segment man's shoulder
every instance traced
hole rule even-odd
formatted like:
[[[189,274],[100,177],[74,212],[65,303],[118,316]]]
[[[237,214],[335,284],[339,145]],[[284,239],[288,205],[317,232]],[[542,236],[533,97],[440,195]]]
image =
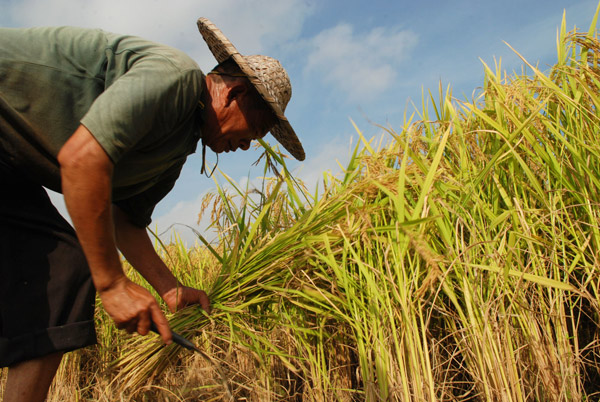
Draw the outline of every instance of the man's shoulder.
[[[145,58],[149,57],[155,60],[159,60],[174,67],[180,71],[195,70],[200,70],[198,64],[187,54],[183,51],[172,46],[164,44],[137,36],[131,35],[125,35],[106,32],[108,46],[117,58],[128,53],[137,56],[131,56],[133,61],[138,59],[138,57]]]

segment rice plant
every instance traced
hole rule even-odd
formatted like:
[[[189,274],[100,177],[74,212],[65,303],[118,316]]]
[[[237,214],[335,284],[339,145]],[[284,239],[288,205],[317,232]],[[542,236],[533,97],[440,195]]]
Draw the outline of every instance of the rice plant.
[[[598,63],[600,44],[596,35],[597,10],[588,33],[567,30],[564,16],[557,38],[557,63],[546,73],[522,59],[530,74],[504,74],[501,64],[486,66],[482,96],[471,100],[455,100],[449,89],[430,96],[399,130],[383,127],[385,135],[379,143],[362,135],[341,177],[325,174],[321,191],[310,192],[289,173],[282,155],[264,143],[265,178],[258,188],[240,186],[230,178],[205,200],[202,213],[210,213],[220,239],[214,244],[197,234],[203,246],[187,250],[178,243],[159,247],[183,284],[208,289],[214,312],[209,316],[197,308],[187,308],[170,316],[172,329],[195,340],[208,357],[194,356],[173,345],[164,347],[157,337],[121,336],[99,311],[100,347],[72,354],[62,365],[74,371],[87,355],[99,363],[90,375],[103,386],[80,392],[81,399],[107,400],[244,400],[553,401],[596,400],[600,395],[599,333],[600,291],[600,140],[600,70]]]

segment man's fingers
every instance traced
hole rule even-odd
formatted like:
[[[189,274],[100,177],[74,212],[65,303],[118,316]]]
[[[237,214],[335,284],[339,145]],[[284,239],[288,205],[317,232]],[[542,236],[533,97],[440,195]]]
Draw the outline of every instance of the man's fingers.
[[[201,308],[207,312],[209,315],[210,313],[210,304],[209,299],[205,291],[201,290],[193,289],[189,289],[193,291],[193,298],[185,303],[185,306],[195,304],[200,304]]]
[[[172,334],[168,322],[158,306],[158,303],[151,306],[150,310],[152,322],[154,323],[164,343],[168,345],[172,343]]]
[[[172,335],[167,321],[154,297],[144,288],[128,280],[118,283],[119,286],[112,287],[105,290],[100,294],[105,309],[114,320],[117,328],[125,330],[129,333],[136,332],[143,336],[148,334],[151,325],[154,321],[157,330],[165,343],[170,344]]]
[[[150,314],[147,312],[145,312],[141,314],[137,323],[137,331],[140,335],[144,336],[148,334],[150,327],[151,320],[150,319]]]
[[[205,310],[207,314],[210,314],[211,310],[210,303],[209,299],[207,295],[204,291],[200,291],[199,300],[199,302],[203,310]]]

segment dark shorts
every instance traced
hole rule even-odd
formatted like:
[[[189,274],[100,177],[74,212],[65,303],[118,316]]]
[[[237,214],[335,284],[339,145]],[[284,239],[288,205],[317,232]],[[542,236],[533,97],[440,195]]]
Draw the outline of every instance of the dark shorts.
[[[52,204],[43,187],[18,174],[0,159],[0,367],[4,367],[59,351],[68,351],[95,344],[94,312],[95,292],[88,266],[73,229]]]

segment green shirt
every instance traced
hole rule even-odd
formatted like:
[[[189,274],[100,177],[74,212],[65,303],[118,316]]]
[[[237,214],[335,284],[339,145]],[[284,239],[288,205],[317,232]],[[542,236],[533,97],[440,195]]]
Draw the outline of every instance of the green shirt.
[[[112,34],[103,31],[68,27],[54,28],[0,29],[0,100],[31,127],[33,135],[14,139],[5,138],[0,141],[0,151],[20,169],[44,172],[38,177],[49,177],[40,184],[60,192],[60,174],[56,157],[61,147],[81,123],[90,131],[114,163],[112,198],[114,202],[124,209],[137,225],[146,226],[156,203],[171,190],[187,156],[195,151],[199,137],[199,104],[204,76],[195,62],[179,50],[135,37]]]

